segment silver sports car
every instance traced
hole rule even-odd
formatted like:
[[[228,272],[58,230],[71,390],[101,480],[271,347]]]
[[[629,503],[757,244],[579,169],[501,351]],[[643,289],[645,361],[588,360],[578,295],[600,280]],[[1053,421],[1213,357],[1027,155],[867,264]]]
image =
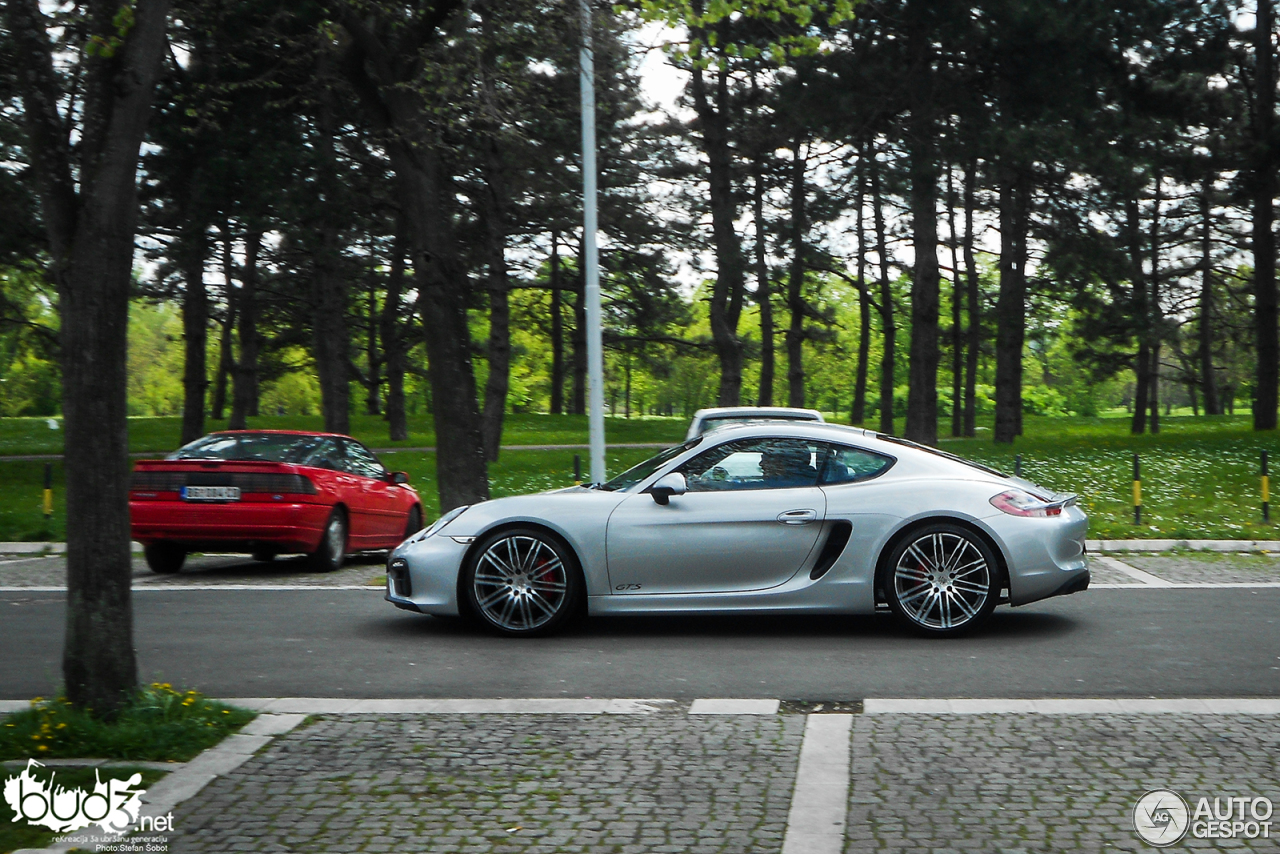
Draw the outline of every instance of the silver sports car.
[[[825,424],[764,423],[723,427],[666,450],[605,483],[493,500],[453,510],[400,545],[389,557],[387,599],[398,607],[433,615],[468,615],[500,633],[521,636],[552,632],[575,614],[699,613],[722,612],[869,614],[886,607],[923,634],[947,635],[973,628],[1001,602],[1018,605],[1086,589],[1090,579],[1085,550],[1087,519],[1071,494],[1061,494],[937,450],[873,432]]]

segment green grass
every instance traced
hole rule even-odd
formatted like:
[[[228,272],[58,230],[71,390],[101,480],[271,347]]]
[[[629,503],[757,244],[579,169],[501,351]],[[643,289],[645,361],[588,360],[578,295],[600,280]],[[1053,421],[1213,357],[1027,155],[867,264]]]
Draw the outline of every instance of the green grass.
[[[126,780],[134,774],[141,774],[141,780],[137,787],[146,791],[166,775],[165,771],[151,769],[120,766],[96,769],[90,768],[44,768],[32,769],[31,776],[47,783],[56,776],[56,786],[91,791],[96,781]],[[60,835],[53,832],[44,827],[33,826],[19,819],[15,811],[6,803],[0,800],[0,852],[8,852],[24,848],[44,848]],[[90,828],[80,833],[86,833],[97,829]]]
[[[187,761],[255,718],[256,713],[215,702],[194,691],[179,692],[166,683],[153,683],[138,692],[133,701],[124,707],[113,721],[104,721],[72,706],[64,699],[47,700],[40,698],[32,701],[32,708],[5,716],[0,722],[0,760],[66,758],[99,758],[138,761]]]
[[[1019,453],[1025,476],[1050,488],[1077,492],[1091,517],[1090,534],[1094,538],[1280,539],[1275,524],[1263,524],[1260,513],[1259,452],[1264,449],[1280,458],[1280,435],[1251,431],[1248,416],[1164,417],[1159,435],[1130,436],[1127,418],[1026,417],[1025,434],[1011,446],[994,446],[986,429],[975,439],[941,439],[942,448],[1012,473]],[[65,539],[61,467],[55,464],[55,513],[47,531],[41,511],[43,463],[3,461],[0,466],[0,541]],[[573,483],[573,456],[580,455],[584,469],[589,466],[586,450],[565,449],[538,451],[503,450],[499,461],[490,467],[491,494],[496,497],[564,486]],[[509,415],[503,442],[508,445],[584,444],[587,440],[586,419],[579,416]],[[680,441],[687,423],[680,418],[609,419],[605,428],[609,443]],[[407,471],[423,498],[428,520],[437,514],[434,454],[395,450],[381,456],[389,469]],[[0,452],[9,453],[59,450],[43,419],[0,419]],[[177,443],[177,418],[131,419],[131,447],[169,450]],[[385,424],[377,417],[355,416],[352,432],[375,448],[387,446]],[[1143,471],[1143,525],[1132,525],[1132,453],[1140,453]],[[650,455],[649,449],[611,449],[606,466],[612,475]],[[319,430],[319,417],[255,418],[255,425]],[[435,440],[423,418],[416,421],[407,447],[433,445]]]
[[[517,414],[506,416],[503,441],[506,445],[547,445],[586,444],[588,440],[587,417],[568,415]],[[2,418],[0,422],[0,456],[59,454],[64,450],[62,429],[50,430],[47,418]],[[606,431],[609,443],[658,442],[682,442],[689,421],[682,418],[606,418]],[[350,418],[352,435],[374,448],[435,446],[435,436],[430,415],[409,418],[409,438],[395,442],[389,440],[387,423],[379,416],[354,415]],[[129,419],[129,448],[131,453],[170,452],[180,445],[181,422],[179,417],[134,417]],[[322,416],[264,416],[247,419],[250,428],[320,431],[324,429]],[[205,425],[208,432],[226,428],[226,422],[209,419]]]

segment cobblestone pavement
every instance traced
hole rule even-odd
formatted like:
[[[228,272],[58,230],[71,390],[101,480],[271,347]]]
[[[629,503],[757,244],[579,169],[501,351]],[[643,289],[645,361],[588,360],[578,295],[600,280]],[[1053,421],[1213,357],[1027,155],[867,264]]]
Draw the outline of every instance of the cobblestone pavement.
[[[133,555],[133,583],[136,588],[154,585],[263,585],[314,586],[318,587],[385,584],[385,558],[380,554],[350,556],[342,570],[331,573],[311,573],[300,556],[283,556],[269,563],[260,563],[244,555],[197,555],[189,557],[180,573],[169,575],[159,575],[149,570],[142,555]],[[61,556],[34,557],[0,556],[0,587],[65,587],[65,559]]]
[[[692,717],[676,713],[650,716],[527,715],[326,717],[281,739],[230,775],[218,779],[175,813],[174,854],[201,852],[446,852],[452,854],[471,852],[690,854],[729,852],[780,852],[806,718],[800,715]]]
[[[294,854],[364,852],[431,852],[501,854],[683,854],[687,852],[780,852],[806,720],[804,714],[686,716],[682,710],[645,716],[517,715],[329,715],[276,741],[253,760],[214,782],[176,811],[173,854],[212,852],[290,852]],[[1280,805],[1280,726],[1274,717],[1239,715],[856,714],[853,724],[845,854],[947,854],[955,852],[1145,851],[1130,815],[1138,798],[1154,788],[1178,791],[1194,811],[1199,798],[1266,797]],[[1205,840],[1188,836],[1168,850],[1280,851],[1277,839]]]
[[[1007,715],[861,715],[854,720],[852,773],[846,854],[916,852],[1016,852],[1148,850],[1133,830],[1130,811],[1146,791],[1168,788],[1182,795],[1193,811],[1199,797],[1262,796],[1280,805],[1280,728],[1274,718],[1241,716]],[[1189,835],[1168,850],[1279,851],[1280,839],[1199,841]],[[1280,817],[1274,823],[1273,836],[1280,836]]]
[[[1264,554],[1236,553],[1185,553],[1180,554],[1146,555],[1115,555],[1118,559],[1170,582],[1209,582],[1213,583],[1236,582],[1280,582],[1280,555],[1270,553]]]
[[[1102,584],[1130,584],[1141,585],[1140,581],[1129,574],[1102,561],[1094,559],[1090,561],[1090,567],[1091,585]]]

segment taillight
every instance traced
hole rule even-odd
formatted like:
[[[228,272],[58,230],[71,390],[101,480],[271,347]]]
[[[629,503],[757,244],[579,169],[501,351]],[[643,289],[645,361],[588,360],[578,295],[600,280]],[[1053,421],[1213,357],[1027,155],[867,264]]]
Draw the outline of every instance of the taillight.
[[[1062,513],[1064,502],[1050,502],[1045,499],[1020,489],[1012,489],[992,497],[989,502],[998,509],[1010,515],[1025,517],[1056,517]]]

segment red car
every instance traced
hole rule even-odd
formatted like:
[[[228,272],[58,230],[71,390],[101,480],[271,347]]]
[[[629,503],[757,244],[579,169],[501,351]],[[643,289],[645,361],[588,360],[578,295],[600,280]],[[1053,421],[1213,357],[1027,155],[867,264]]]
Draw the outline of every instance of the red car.
[[[187,445],[162,460],[143,460],[135,464],[130,487],[131,537],[144,545],[148,565],[155,573],[177,573],[189,552],[246,552],[265,562],[282,553],[306,553],[315,569],[330,571],[340,567],[346,554],[361,551],[391,549],[422,528],[422,503],[403,472],[388,472],[374,454],[358,441],[344,435],[270,430],[216,432]]]

